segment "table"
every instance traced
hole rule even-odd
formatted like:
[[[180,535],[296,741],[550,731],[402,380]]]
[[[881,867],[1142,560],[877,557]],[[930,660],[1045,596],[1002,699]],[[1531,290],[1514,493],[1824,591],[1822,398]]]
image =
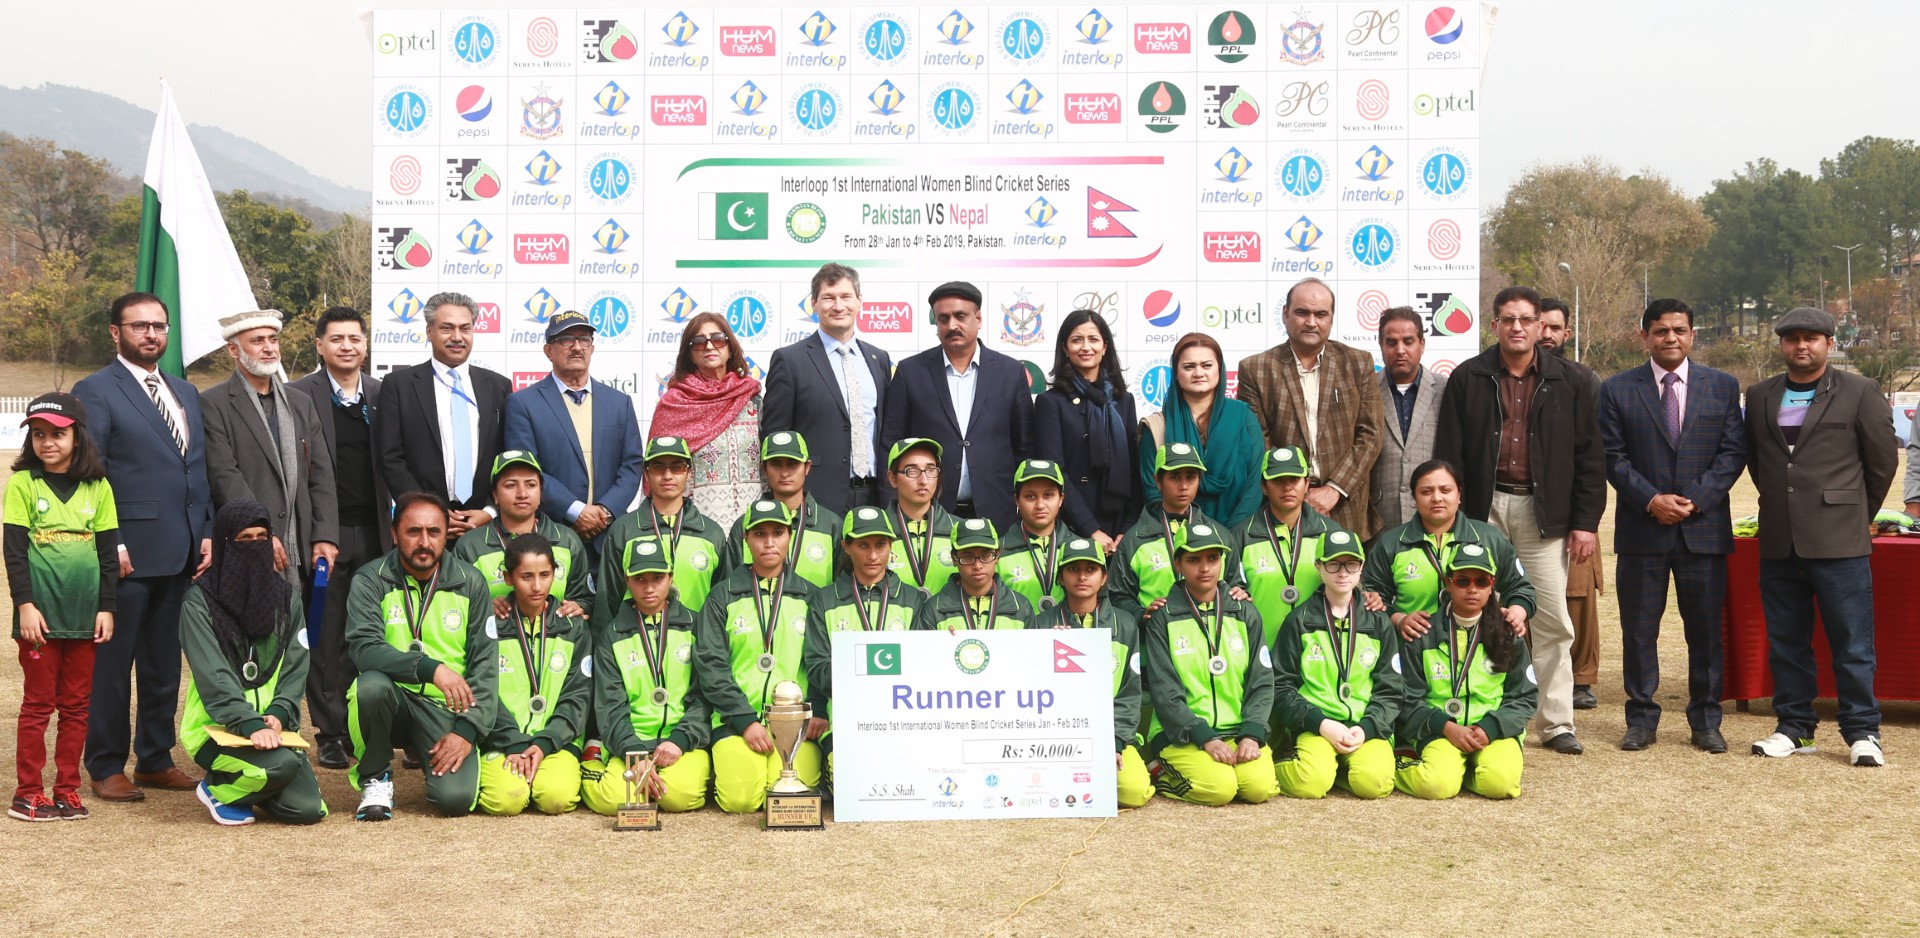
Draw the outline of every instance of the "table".
[[[1870,561],[1873,575],[1877,661],[1874,695],[1881,700],[1920,700],[1920,538],[1876,537]],[[1760,548],[1757,538],[1735,538],[1735,552],[1730,559],[1723,623],[1724,657],[1724,698],[1737,701],[1743,711],[1750,700],[1772,697],[1773,686],[1768,664],[1769,649],[1759,587]],[[1830,652],[1822,625],[1816,624],[1813,642],[1820,697],[1835,697]]]

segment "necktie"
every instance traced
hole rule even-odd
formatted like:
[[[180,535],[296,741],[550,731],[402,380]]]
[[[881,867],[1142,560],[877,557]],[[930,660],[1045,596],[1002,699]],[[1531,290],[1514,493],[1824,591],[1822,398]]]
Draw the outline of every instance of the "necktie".
[[[161,389],[161,378],[156,374],[151,374],[144,380],[147,390],[177,448],[183,457],[187,454],[187,443],[182,433],[174,421],[168,408],[160,397]]]
[[[1679,446],[1682,422],[1682,413],[1679,400],[1675,391],[1675,386],[1679,380],[1677,373],[1670,372],[1663,376],[1663,402],[1667,433],[1670,441],[1676,448]]]
[[[588,392],[586,389],[577,390],[571,389],[563,389],[565,394],[569,397],[574,405],[578,406],[582,405]]]
[[[841,345],[838,350],[841,356],[842,378],[846,393],[848,410],[851,420],[852,461],[851,466],[853,477],[862,478],[872,477],[872,436],[869,426],[869,416],[864,406],[864,399],[858,377],[859,358],[856,347],[852,345]]]
[[[470,406],[462,386],[461,374],[456,370],[449,371],[453,393],[450,402],[450,417],[455,455],[452,491],[455,501],[463,503],[470,499],[474,470],[474,461],[472,429],[469,425]]]

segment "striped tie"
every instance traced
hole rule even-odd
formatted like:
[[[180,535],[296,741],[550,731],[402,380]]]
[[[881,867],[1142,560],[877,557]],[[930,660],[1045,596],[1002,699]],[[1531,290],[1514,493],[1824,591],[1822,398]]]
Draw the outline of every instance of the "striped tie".
[[[160,397],[161,382],[158,374],[151,374],[144,380],[147,390],[178,450],[183,457],[187,455],[187,442],[173,419],[168,408]]]

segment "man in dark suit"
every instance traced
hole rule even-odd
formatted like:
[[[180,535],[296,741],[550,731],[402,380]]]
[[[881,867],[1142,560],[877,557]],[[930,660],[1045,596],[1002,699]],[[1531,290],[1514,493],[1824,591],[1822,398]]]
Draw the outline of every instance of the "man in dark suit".
[[[382,385],[386,417],[375,425],[376,444],[387,488],[396,497],[409,491],[424,491],[449,501],[449,538],[491,520],[487,505],[492,460],[503,450],[504,408],[512,386],[504,375],[467,363],[473,347],[474,300],[462,294],[443,292],[430,297],[423,309],[431,360],[391,372]]]
[[[1378,378],[1385,428],[1381,436],[1381,450],[1372,467],[1370,488],[1373,518],[1369,528],[1377,533],[1414,519],[1416,513],[1409,479],[1414,468],[1432,458],[1438,413],[1448,378],[1425,369],[1422,364],[1425,347],[1425,323],[1411,307],[1394,307],[1383,312],[1379,324],[1379,340],[1384,366]]]
[[[951,472],[943,476],[942,505],[962,517],[985,517],[1000,527],[1009,527],[1016,518],[1012,479],[1015,466],[1028,455],[1033,400],[1024,367],[1014,359],[986,348],[980,340],[982,294],[974,284],[955,281],[938,286],[928,297],[941,345],[900,361],[887,393],[880,445],[885,452],[895,441],[913,436],[939,441]]]
[[[1755,754],[1777,758],[1813,750],[1818,718],[1812,705],[1818,691],[1811,642],[1816,606],[1832,652],[1838,705],[1837,719],[1853,765],[1871,767],[1886,765],[1879,739],[1880,711],[1872,689],[1876,663],[1870,524],[1892,485],[1898,458],[1889,405],[1874,380],[1828,367],[1835,325],[1829,313],[1801,306],[1782,316],[1775,325],[1787,371],[1749,387],[1745,422],[1751,475],[1759,493],[1760,588],[1769,641],[1777,730],[1751,747]]]
[[[892,362],[887,352],[854,337],[862,304],[858,272],[844,265],[829,262],[813,274],[810,296],[820,327],[816,333],[772,353],[760,426],[762,438],[781,431],[797,432],[808,442],[816,468],[807,488],[819,504],[842,516],[853,507],[885,504],[892,494],[884,492],[878,444]]]
[[[120,572],[113,637],[96,650],[85,758],[93,795],[107,801],[143,801],[141,786],[190,791],[197,783],[174,766],[175,717],[180,670],[179,613],[187,586],[211,561],[212,500],[206,470],[206,443],[199,396],[190,382],[158,372],[157,365],[167,346],[170,312],[158,296],[137,292],[120,296],[110,307],[110,333],[119,353],[116,361],[78,382],[72,391],[89,413],[88,431],[105,464],[120,522]],[[137,668],[140,694],[134,732],[129,730],[130,678]],[[130,748],[136,759],[132,780],[125,773]]]
[[[372,425],[378,418],[380,381],[362,373],[367,356],[365,321],[355,309],[335,306],[323,312],[316,326],[315,347],[324,367],[290,384],[288,390],[306,394],[319,414],[321,432],[333,460],[338,555],[331,564],[320,633],[309,654],[307,701],[318,742],[317,763],[326,768],[346,769],[350,744],[345,693],[357,674],[345,644],[345,615],[347,598],[356,572],[391,548],[390,503],[373,444]]]
[[[1660,624],[1667,607],[1669,575],[1675,581],[1688,651],[1688,719],[1694,746],[1712,754],[1727,751],[1721,731],[1722,611],[1727,579],[1727,557],[1733,549],[1728,493],[1746,464],[1746,444],[1738,382],[1732,376],[1690,360],[1694,337],[1691,308],[1681,300],[1664,298],[1652,301],[1644,311],[1641,336],[1651,362],[1613,376],[1603,383],[1596,411],[1611,484],[1619,495],[1615,535],[1617,591],[1622,629],[1627,731],[1619,747],[1636,752],[1654,743],[1661,709],[1655,699],[1660,677],[1657,649]]]
[[[570,310],[550,317],[544,350],[553,370],[550,377],[509,396],[506,405],[504,440],[507,449],[533,451],[542,467],[541,510],[557,523],[570,525],[590,547],[618,515],[625,513],[640,491],[643,446],[630,395],[589,377],[596,331],[585,314]]]

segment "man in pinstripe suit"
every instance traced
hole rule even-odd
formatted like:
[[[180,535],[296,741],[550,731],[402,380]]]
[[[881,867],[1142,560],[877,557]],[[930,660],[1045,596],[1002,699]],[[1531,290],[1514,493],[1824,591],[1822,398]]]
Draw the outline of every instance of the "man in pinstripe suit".
[[[1653,299],[1643,314],[1642,338],[1651,362],[1606,379],[1596,408],[1610,482],[1618,494],[1615,548],[1618,558],[1615,581],[1623,633],[1626,732],[1619,748],[1640,751],[1654,743],[1661,709],[1654,699],[1659,680],[1657,642],[1670,573],[1675,582],[1688,650],[1688,718],[1693,746],[1710,753],[1725,753],[1726,743],[1721,733],[1722,649],[1721,615],[1727,576],[1727,557],[1733,549],[1728,493],[1746,464],[1746,445],[1739,385],[1732,376],[1689,360],[1694,338],[1691,307],[1679,299]]]

